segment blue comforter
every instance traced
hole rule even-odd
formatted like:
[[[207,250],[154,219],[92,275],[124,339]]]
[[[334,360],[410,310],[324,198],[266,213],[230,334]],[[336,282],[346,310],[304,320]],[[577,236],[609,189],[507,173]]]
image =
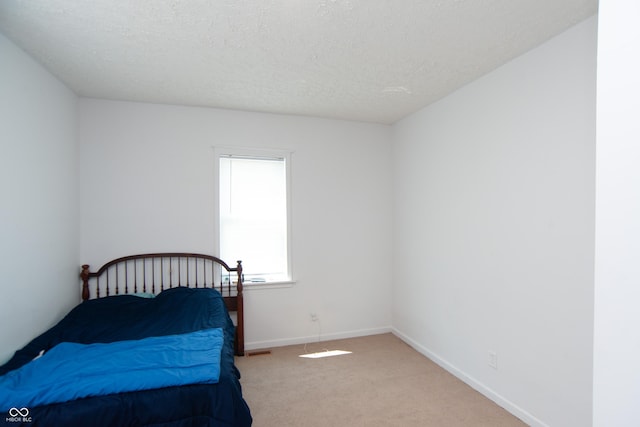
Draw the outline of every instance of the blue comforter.
[[[221,295],[212,289],[173,288],[165,291],[151,299],[128,296],[114,296],[82,302],[56,325],[16,352],[13,358],[0,368],[0,375],[14,371],[28,364],[43,350],[50,352],[59,344],[65,342],[86,344],[107,343],[189,333],[214,328],[221,328],[224,338],[220,356],[220,372],[218,384],[193,384],[119,393],[90,397],[57,403],[27,407],[31,421],[22,425],[33,427],[42,426],[87,426],[97,427],[126,426],[162,426],[179,427],[196,426],[245,427],[253,424],[250,411],[242,396],[239,372],[235,366],[233,341],[235,330]],[[0,412],[0,416],[5,417],[8,412]],[[11,426],[19,426],[19,422],[12,422]]]
[[[223,337],[221,328],[217,328],[176,335],[153,337],[137,340],[120,341],[111,343],[83,344],[64,342],[57,345],[44,355],[18,369],[0,377],[0,413],[14,407],[22,408],[69,401],[85,397],[192,384],[217,383],[220,372],[220,357]]]

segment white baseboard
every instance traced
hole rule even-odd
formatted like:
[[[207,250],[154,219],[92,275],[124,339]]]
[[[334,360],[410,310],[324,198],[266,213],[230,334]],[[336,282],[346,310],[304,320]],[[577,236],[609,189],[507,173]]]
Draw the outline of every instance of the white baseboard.
[[[315,335],[301,337],[261,341],[245,342],[245,350],[253,350],[292,345],[311,343],[321,341],[326,341],[351,338],[388,333],[392,332],[392,327],[383,327],[381,328],[366,329],[344,332],[323,334],[319,336]]]
[[[443,359],[433,352],[415,341],[403,333],[392,327],[392,333],[416,350],[465,383],[477,391],[532,427],[549,427],[549,426],[525,410],[521,408],[483,384]]]

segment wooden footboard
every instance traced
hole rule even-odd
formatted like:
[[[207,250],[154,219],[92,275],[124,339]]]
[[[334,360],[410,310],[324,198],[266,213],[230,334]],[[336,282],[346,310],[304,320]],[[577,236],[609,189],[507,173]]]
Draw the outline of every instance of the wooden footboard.
[[[244,355],[243,277],[241,261],[237,261],[237,267],[230,267],[222,260],[214,256],[190,253],[155,253],[126,256],[108,262],[92,273],[88,264],[83,265],[80,276],[82,280],[82,299],[85,300],[115,295],[143,293],[156,294],[173,287],[210,288],[218,290],[222,295],[228,310],[236,313],[236,332],[235,349],[236,355]]]

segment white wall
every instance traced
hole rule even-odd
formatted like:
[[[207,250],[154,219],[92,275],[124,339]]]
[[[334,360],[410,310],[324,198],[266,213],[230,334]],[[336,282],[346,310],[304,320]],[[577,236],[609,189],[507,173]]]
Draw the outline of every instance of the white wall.
[[[532,425],[583,426],[591,425],[594,235],[595,90],[597,21],[594,17],[395,125],[394,146],[394,284],[393,323],[395,331],[419,349]],[[497,370],[488,366],[488,352],[497,353]]]
[[[612,426],[623,427],[640,425],[640,337],[638,333],[640,322],[640,123],[640,61],[638,54],[640,35],[637,19],[640,14],[640,3],[629,0],[601,0],[599,17],[598,62],[598,79],[596,197],[595,323],[594,330],[594,427]]]
[[[80,99],[79,121],[81,208],[81,260],[96,267],[117,256],[150,251],[192,251],[214,253],[213,145],[283,149],[292,151],[292,206],[293,270],[297,282],[293,287],[265,290],[250,289],[245,292],[247,349],[315,340],[320,331],[325,338],[359,335],[391,330],[391,217],[390,126],[299,117],[199,108]],[[310,311],[318,314],[320,323],[310,322]]]
[[[76,147],[75,138],[75,95],[5,37],[0,34],[0,126],[1,130],[0,180],[2,199],[0,211],[0,304],[0,365],[4,362],[20,347],[54,323],[80,300],[77,227],[78,219]]]

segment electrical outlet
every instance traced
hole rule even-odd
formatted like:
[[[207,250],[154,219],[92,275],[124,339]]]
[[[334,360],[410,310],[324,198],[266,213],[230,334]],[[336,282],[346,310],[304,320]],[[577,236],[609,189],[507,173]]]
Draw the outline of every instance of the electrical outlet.
[[[318,319],[318,317],[316,313],[310,313],[310,318],[312,322],[316,322]]]
[[[497,370],[497,353],[492,351],[489,351],[488,354],[488,365],[493,368]]]

